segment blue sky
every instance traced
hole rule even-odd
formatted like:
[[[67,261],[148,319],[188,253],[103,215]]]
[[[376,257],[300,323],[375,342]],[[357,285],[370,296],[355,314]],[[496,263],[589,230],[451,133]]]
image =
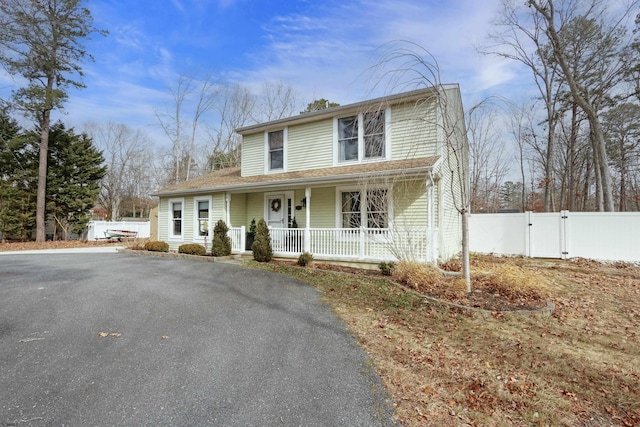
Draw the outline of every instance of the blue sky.
[[[95,35],[85,45],[95,58],[95,62],[84,64],[86,89],[72,93],[63,115],[55,115],[71,126],[79,127],[87,121],[102,122],[111,121],[143,129],[160,145],[166,145],[154,114],[171,108],[169,88],[176,83],[178,74],[210,72],[220,81],[235,82],[257,90],[266,81],[280,81],[292,86],[306,103],[318,98],[326,98],[344,105],[382,94],[370,92],[372,82],[363,72],[380,60],[380,46],[394,40],[404,39],[417,43],[432,53],[439,62],[442,83],[459,82],[467,107],[488,95],[515,95],[519,86],[517,64],[477,54],[472,46],[483,42],[500,0],[353,0],[349,2],[300,0],[261,1],[239,0],[95,0],[88,3],[96,27],[110,31],[107,37]],[[11,82],[10,77],[0,75],[0,90],[6,92]]]

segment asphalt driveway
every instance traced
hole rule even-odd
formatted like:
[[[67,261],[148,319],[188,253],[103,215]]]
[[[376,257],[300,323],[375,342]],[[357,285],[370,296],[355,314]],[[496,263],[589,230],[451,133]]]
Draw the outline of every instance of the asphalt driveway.
[[[390,403],[366,356],[329,308],[319,301],[317,290],[275,273],[222,264],[111,253],[56,254],[0,255],[0,426],[392,426]]]

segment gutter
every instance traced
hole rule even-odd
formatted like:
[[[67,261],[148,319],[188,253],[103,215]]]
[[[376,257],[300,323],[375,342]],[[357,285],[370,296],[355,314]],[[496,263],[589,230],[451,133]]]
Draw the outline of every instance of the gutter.
[[[421,173],[427,172],[431,172],[440,159],[432,166],[425,166],[408,170],[404,169],[399,169],[334,176],[330,177],[301,178],[284,181],[271,181],[252,183],[227,185],[225,186],[204,188],[176,190],[165,192],[152,193],[152,196],[160,197],[187,194],[207,194],[215,192],[232,191],[237,192],[241,190],[254,189],[262,189],[266,188],[271,189],[289,188],[296,185],[325,184],[329,184],[357,180],[362,178],[392,176],[392,175],[417,176]]]

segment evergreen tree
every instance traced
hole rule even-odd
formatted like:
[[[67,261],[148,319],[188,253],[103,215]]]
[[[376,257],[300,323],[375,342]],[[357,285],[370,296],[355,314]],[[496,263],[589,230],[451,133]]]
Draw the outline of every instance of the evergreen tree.
[[[0,110],[0,234],[3,242],[8,238],[14,238],[25,240],[35,227],[35,193],[34,189],[37,184],[34,178],[37,174],[37,153],[32,152],[32,148],[21,134],[21,130],[17,122],[10,117],[6,110]]]
[[[213,235],[211,252],[213,256],[226,256],[231,255],[231,241],[227,234],[229,229],[226,224],[223,220],[218,220],[214,228]]]
[[[256,261],[263,262],[268,262],[272,259],[273,255],[269,230],[267,225],[264,219],[260,219],[257,225],[256,236],[251,248],[253,253],[253,256]]]
[[[49,218],[53,219],[57,230],[62,231],[61,237],[65,240],[69,232],[78,233],[85,228],[90,218],[89,212],[96,202],[100,189],[100,182],[106,173],[107,169],[103,164],[104,160],[102,153],[93,144],[92,140],[86,134],[76,135],[73,129],[66,130],[62,123],[57,123],[51,127],[51,131],[49,137],[50,141],[47,195],[47,211]]]

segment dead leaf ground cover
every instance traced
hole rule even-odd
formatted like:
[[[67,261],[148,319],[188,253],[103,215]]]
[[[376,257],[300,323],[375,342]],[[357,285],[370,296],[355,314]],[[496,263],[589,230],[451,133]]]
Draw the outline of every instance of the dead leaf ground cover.
[[[120,246],[133,244],[134,241],[147,240],[143,239],[125,239],[121,242],[115,239],[109,240],[104,239],[95,241],[71,240],[66,241],[62,240],[55,241],[37,242],[30,241],[26,242],[10,242],[0,243],[0,252],[7,251],[39,250],[42,249],[59,249],[83,247],[110,246]]]
[[[370,356],[394,401],[396,418],[405,426],[640,426],[640,267],[627,264],[606,264],[585,260],[567,261],[475,256],[473,270],[489,270],[504,264],[511,264],[535,273],[549,284],[550,298],[557,308],[551,316],[528,316],[496,311],[483,314],[433,305],[415,293],[369,273],[355,274],[274,264],[250,264],[291,275],[318,288],[325,299],[344,320]]]

